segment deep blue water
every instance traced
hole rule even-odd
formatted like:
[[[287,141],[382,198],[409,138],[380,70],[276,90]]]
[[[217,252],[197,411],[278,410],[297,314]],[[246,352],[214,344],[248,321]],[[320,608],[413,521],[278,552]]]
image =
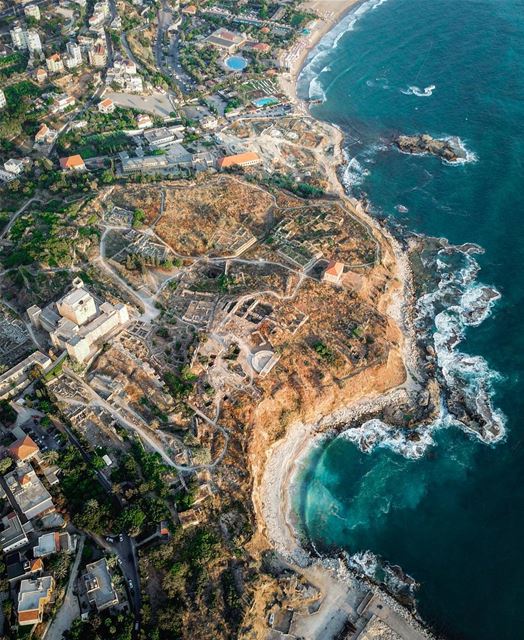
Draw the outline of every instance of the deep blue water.
[[[301,77],[300,91],[313,97],[325,96],[325,103],[313,109],[316,117],[339,124],[346,132],[348,159],[353,159],[346,174],[347,185],[357,195],[363,190],[377,211],[400,220],[408,229],[449,239],[453,243],[477,242],[486,252],[475,257],[481,268],[478,280],[494,287],[503,295],[481,326],[468,328],[459,350],[483,358],[477,361],[501,375],[490,374],[493,404],[505,414],[507,436],[495,445],[487,445],[456,427],[436,431],[433,444],[419,459],[409,459],[384,446],[365,453],[343,436],[325,443],[313,454],[296,496],[305,532],[319,549],[345,548],[350,554],[367,549],[400,566],[422,584],[417,595],[420,614],[448,638],[472,640],[516,640],[524,637],[520,611],[524,602],[524,405],[523,241],[524,235],[524,2],[517,0],[390,0],[375,5],[368,4],[325,41]],[[451,167],[434,158],[402,155],[387,144],[397,132],[459,137],[478,160]],[[398,204],[409,210],[399,214]]]

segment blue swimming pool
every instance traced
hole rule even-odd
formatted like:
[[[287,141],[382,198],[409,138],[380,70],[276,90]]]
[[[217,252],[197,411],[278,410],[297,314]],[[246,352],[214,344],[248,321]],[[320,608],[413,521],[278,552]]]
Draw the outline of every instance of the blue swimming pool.
[[[272,96],[266,96],[268,97],[264,97],[254,100],[252,102],[255,107],[259,108],[274,104],[277,104],[279,101],[276,97]]]
[[[230,56],[225,60],[225,64],[227,68],[233,71],[241,71],[245,69],[248,65],[248,61],[244,57],[240,56]]]

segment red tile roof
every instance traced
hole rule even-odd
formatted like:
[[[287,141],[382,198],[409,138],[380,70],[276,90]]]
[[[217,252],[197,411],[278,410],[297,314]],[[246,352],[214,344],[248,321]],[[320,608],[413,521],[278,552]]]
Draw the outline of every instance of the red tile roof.
[[[62,169],[70,169],[84,166],[84,162],[80,155],[75,155],[63,158],[60,159],[60,165]]]
[[[27,459],[35,454],[39,451],[38,445],[27,435],[22,438],[18,440],[9,447],[9,452],[15,457],[19,460],[23,461]]]

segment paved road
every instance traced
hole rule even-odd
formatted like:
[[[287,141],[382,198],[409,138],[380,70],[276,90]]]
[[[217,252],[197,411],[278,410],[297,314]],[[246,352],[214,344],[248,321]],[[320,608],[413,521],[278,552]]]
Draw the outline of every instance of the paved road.
[[[15,212],[4,229],[2,231],[0,234],[0,240],[4,239],[19,216],[28,208],[30,204],[36,201],[41,202],[40,198],[34,197],[30,199]]]

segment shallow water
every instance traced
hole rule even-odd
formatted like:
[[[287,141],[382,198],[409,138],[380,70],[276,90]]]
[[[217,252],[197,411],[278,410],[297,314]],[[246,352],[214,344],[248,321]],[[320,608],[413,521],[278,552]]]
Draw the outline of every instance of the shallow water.
[[[486,253],[454,260],[442,256],[440,268],[443,288],[464,269],[470,268],[472,278],[462,277],[455,295],[431,296],[422,301],[421,323],[442,342],[457,330],[463,339],[451,352],[441,351],[440,363],[450,382],[468,389],[473,400],[488,393],[499,420],[505,422],[506,438],[490,446],[455,426],[437,428],[430,434],[433,441],[418,458],[391,440],[363,454],[358,446],[360,439],[341,436],[316,449],[295,498],[305,530],[318,549],[344,548],[351,554],[367,549],[400,566],[421,584],[417,596],[420,613],[448,638],[513,640],[524,636],[520,628],[520,603],[524,597],[522,533],[524,526],[524,406],[522,306],[524,279],[522,273],[524,224],[522,198],[524,154],[524,2],[515,0],[370,0],[322,43],[301,77],[300,94],[326,99],[314,112],[317,117],[339,124],[346,131],[348,166],[345,176],[346,186],[355,195],[365,192],[376,210],[418,232],[445,237],[455,243],[476,242]],[[390,147],[391,138],[398,133],[429,133],[436,137],[459,136],[470,153],[468,163],[451,167],[434,158],[402,155]],[[503,296],[472,321],[465,313],[479,294],[481,282],[493,287]]]

